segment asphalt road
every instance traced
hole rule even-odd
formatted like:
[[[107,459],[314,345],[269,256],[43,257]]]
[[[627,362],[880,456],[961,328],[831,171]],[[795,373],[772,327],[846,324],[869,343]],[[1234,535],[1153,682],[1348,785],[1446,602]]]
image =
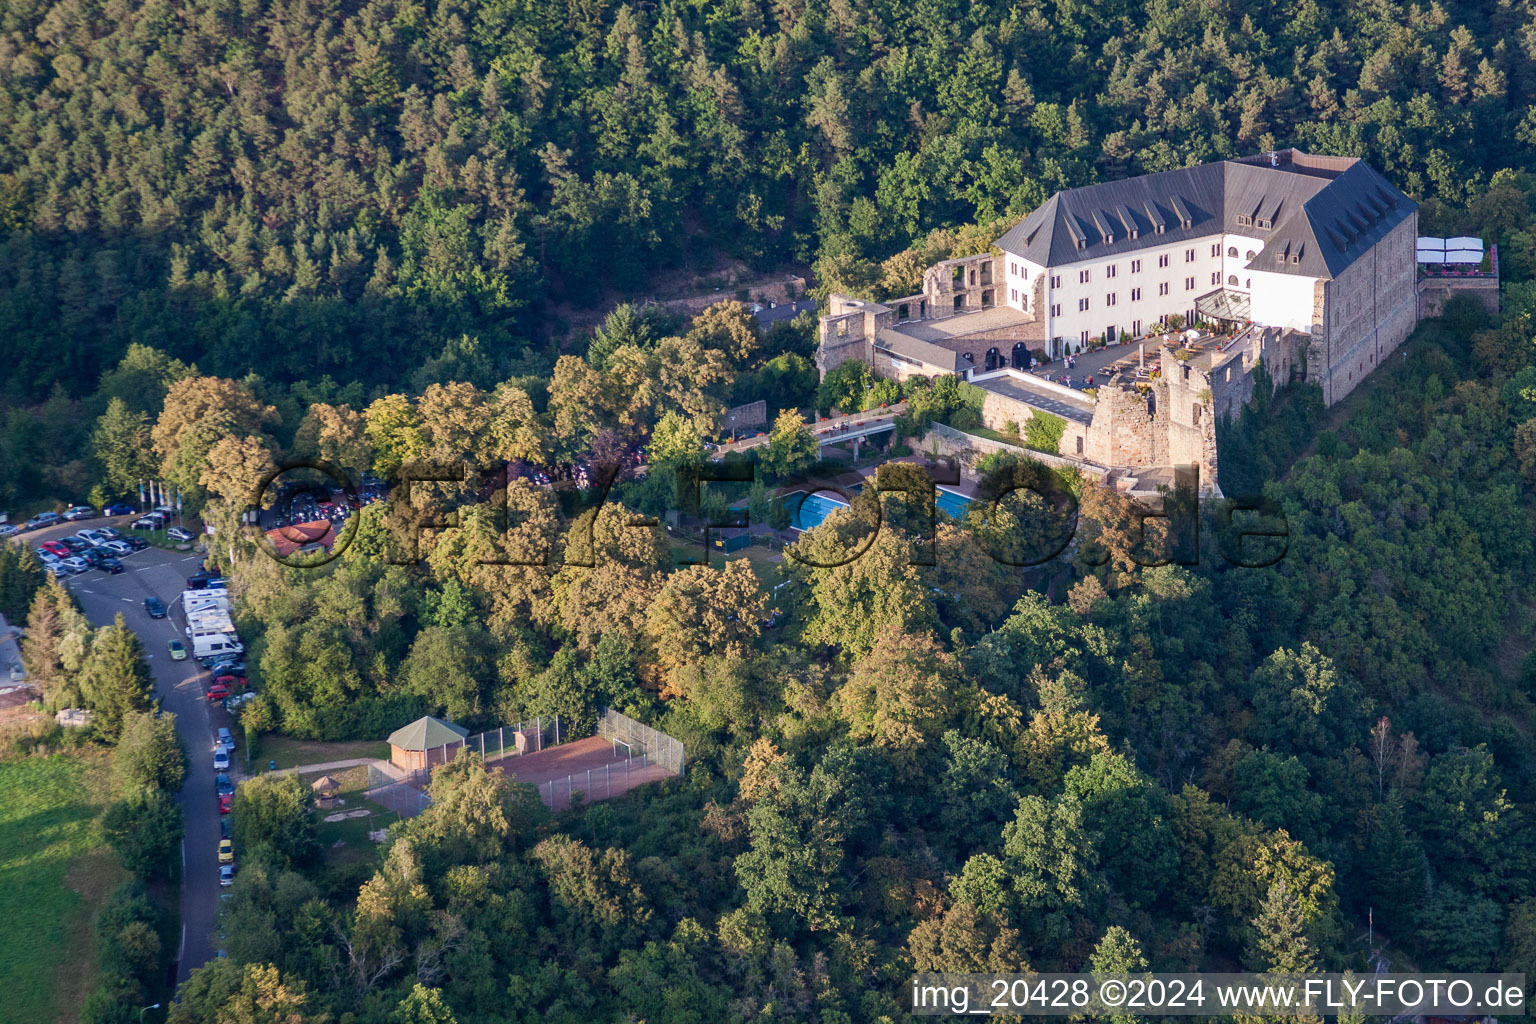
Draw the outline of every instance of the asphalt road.
[[[182,936],[177,968],[178,985],[195,968],[214,958],[220,888],[218,880],[217,845],[221,837],[212,757],[217,727],[231,725],[230,715],[220,706],[210,708],[204,697],[209,675],[194,659],[171,661],[166,644],[172,639],[186,640],[179,601],[187,577],[198,570],[203,556],[190,552],[175,552],[151,547],[121,558],[127,571],[113,576],[94,570],[66,581],[94,625],[109,624],[117,614],[140,636],[163,708],[177,716],[177,726],[190,758],[189,774],[179,798],[185,815],[181,901]],[[110,524],[124,531],[129,517],[84,521],[22,535],[15,539],[35,547],[39,542],[95,525]],[[143,605],[145,597],[158,596],[171,612],[167,619],[151,620]]]

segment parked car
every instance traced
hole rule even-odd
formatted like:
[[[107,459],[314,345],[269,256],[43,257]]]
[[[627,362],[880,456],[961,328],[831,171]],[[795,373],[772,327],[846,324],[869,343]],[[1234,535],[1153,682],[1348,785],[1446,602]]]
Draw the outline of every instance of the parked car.
[[[172,527],[166,531],[168,537],[175,540],[185,542],[189,542],[194,539],[194,535],[189,531],[180,527]]]
[[[84,529],[79,531],[76,535],[80,539],[85,541],[93,547],[98,547],[110,538],[105,537],[99,530],[93,529]]]
[[[221,674],[216,673],[214,681],[215,685],[221,685],[232,691],[245,687],[245,677],[229,673]]]
[[[102,572],[114,575],[123,573],[126,569],[121,562],[114,558],[102,558],[97,566]]]
[[[108,558],[106,554],[94,548],[87,548],[78,552],[76,556],[82,559],[93,568],[99,567],[102,561]]]
[[[232,831],[230,822],[228,818],[220,818],[221,834],[221,838],[228,839],[232,838]]]
[[[231,731],[228,727],[220,726],[217,731],[217,745],[231,751],[235,748],[235,742]]]
[[[96,511],[94,507],[85,505],[71,507],[64,512],[62,518],[67,521],[76,521],[94,518],[96,515]]]
[[[244,676],[246,668],[243,660],[226,658],[212,664],[209,669],[215,676],[228,674]]]
[[[36,555],[45,567],[50,568],[59,564],[60,560],[59,556],[41,547],[37,547],[34,551]]]
[[[143,550],[149,546],[148,542],[138,537],[129,537],[119,542],[126,544],[132,552]]]
[[[41,542],[40,548],[46,551],[61,559],[67,558],[72,555],[72,551],[65,545],[57,540],[50,540]]]
[[[102,545],[102,549],[116,556],[125,556],[133,553],[134,549],[129,543],[119,540],[109,540]]]
[[[93,547],[91,543],[77,536],[72,535],[59,538],[59,543],[61,543],[73,553],[78,554]]]
[[[213,766],[216,771],[228,771],[230,767],[230,759],[228,750],[221,746],[215,752],[213,758]]]
[[[70,570],[62,565],[62,563],[56,562],[45,567],[53,578],[63,581],[74,575]]]
[[[21,532],[21,526],[10,524],[0,524],[0,539],[7,538],[14,536]]]
[[[227,698],[230,694],[229,688],[222,684],[216,683],[209,688],[205,698],[210,701],[218,701]]]
[[[62,560],[61,565],[72,573],[77,575],[87,572],[91,567],[84,559],[78,556],[72,556]]]
[[[214,574],[206,572],[200,572],[186,578],[186,582],[187,588],[192,590],[205,589],[208,587],[210,581],[219,578]]]
[[[134,514],[137,510],[133,505],[122,503],[117,503],[106,506],[102,510],[102,515],[107,517]]]
[[[233,795],[235,788],[234,783],[227,774],[221,773],[216,776],[216,784],[217,792],[221,795]]]
[[[224,705],[227,711],[233,712],[246,703],[254,699],[256,695],[253,691],[247,691],[244,693],[231,696],[225,700]]]
[[[144,599],[144,607],[149,616],[153,619],[163,619],[167,617],[167,609],[163,602],[157,597],[151,596]]]
[[[233,886],[234,868],[233,864],[222,864],[219,870],[219,882],[220,886],[225,887]]]
[[[117,529],[108,526],[96,527],[94,532],[108,539],[114,540],[118,540],[122,539],[122,535]]]
[[[129,524],[131,529],[144,530],[159,530],[162,525],[161,521],[157,518],[149,516],[145,516],[138,519]]]
[[[187,656],[187,652],[185,647],[181,641],[172,639],[168,643],[169,656],[174,661],[180,661],[185,660]]]
[[[231,810],[232,800],[232,794],[219,793],[218,796],[218,806],[220,814],[229,814]]]
[[[59,523],[61,519],[59,514],[51,511],[41,513],[26,522],[26,526],[30,529],[39,529]]]

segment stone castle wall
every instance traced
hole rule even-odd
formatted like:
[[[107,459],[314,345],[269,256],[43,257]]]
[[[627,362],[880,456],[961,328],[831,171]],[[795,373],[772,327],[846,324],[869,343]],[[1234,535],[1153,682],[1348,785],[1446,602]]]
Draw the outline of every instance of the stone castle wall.
[[[1317,282],[1320,316],[1316,316],[1307,361],[1308,378],[1321,384],[1325,404],[1331,405],[1343,399],[1412,332],[1418,320],[1417,270],[1417,213],[1413,214],[1332,280]]]

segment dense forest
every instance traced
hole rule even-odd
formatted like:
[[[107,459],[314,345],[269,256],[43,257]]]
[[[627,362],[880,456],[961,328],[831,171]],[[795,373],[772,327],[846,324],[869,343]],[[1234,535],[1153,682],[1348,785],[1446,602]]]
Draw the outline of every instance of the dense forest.
[[[1536,780],[1532,588],[1536,581],[1536,348],[1527,325],[1533,308],[1518,288],[1502,322],[1466,306],[1425,324],[1302,458],[1264,486],[1290,523],[1284,556],[1267,569],[1238,569],[1220,555],[1219,508],[1210,509],[1197,565],[1151,567],[1125,497],[1079,487],[1080,540],[1064,557],[1069,584],[1056,602],[991,555],[1044,508],[1015,496],[938,523],[926,565],[896,478],[804,535],[777,577],[761,578],[745,560],[682,566],[662,531],[628,526],[664,469],[703,457],[697,434],[672,410],[655,425],[657,468],[582,517],[570,494],[515,482],[488,498],[471,490],[437,499],[462,513],[459,529],[425,531],[416,565],[387,554],[410,535],[415,516],[389,502],[368,508],[346,553],[320,571],[281,566],[245,542],[218,545],[220,565],[234,574],[259,697],[241,713],[245,729],[322,737],[371,736],[425,710],[477,727],[556,713],[580,731],[607,705],[679,736],[690,757],[686,776],[559,815],[469,754],[433,774],[431,808],[394,828],[378,864],[327,861],[297,782],[269,775],[241,785],[235,810],[242,868],[223,916],[229,956],[194,972],[170,1018],[180,1024],[366,1022],[898,1020],[912,970],[1369,968],[1371,950],[1386,950],[1396,969],[1536,969]],[[508,435],[552,445],[573,412],[455,435],[474,389],[441,387],[376,403],[360,418],[329,411],[320,443],[382,471],[403,445],[491,458]],[[759,479],[815,469],[786,421]],[[1315,418],[1305,400],[1267,422],[1231,428],[1250,445]],[[36,602],[29,645],[68,624],[52,586]],[[1024,461],[993,461],[987,486],[1043,478]],[[211,456],[207,516],[221,519],[222,452]],[[259,416],[231,429],[237,443],[267,444]],[[92,1002],[93,1021],[127,1020],[104,998]]]
[[[224,376],[401,386],[413,369],[475,339],[503,374],[549,369],[550,298],[578,302],[646,284],[648,272],[732,256],[758,266],[813,262],[820,282],[870,283],[883,260],[941,226],[1022,215],[1059,187],[1286,145],[1364,157],[1415,198],[1464,206],[1505,167],[1526,167],[1536,155],[1536,14],[1516,0],[1477,6],[1378,2],[1240,5],[1182,2],[866,3],[858,0],[605,3],[196,0],[184,3],[17,0],[0,10],[0,333],[8,342],[4,394],[12,401],[83,396],[134,341]],[[1530,270],[1532,241],[1505,244],[1506,261]]]
[[[1398,968],[1536,971],[1536,606],[1536,211],[1536,9],[1529,4],[992,2],[636,3],[15,0],[0,7],[0,502],[12,510],[130,494],[145,475],[169,480],[219,533],[214,560],[233,577],[257,698],[241,714],[243,728],[322,740],[378,736],[422,711],[480,726],[557,713],[579,729],[611,706],[683,739],[686,776],[562,815],[468,756],[435,774],[427,813],[396,827],[376,864],[328,863],[297,787],[269,777],[241,786],[235,818],[241,870],[222,916],[229,954],[194,973],[169,1017],[179,1024],[500,1024],[507,1021],[897,1020],[912,970],[1369,968],[1365,921]],[[1059,480],[1081,503],[1080,539],[1054,568],[1055,589],[992,558],[1050,511],[1017,497],[938,524],[925,565],[902,498],[877,486],[804,537],[775,576],[735,561],[684,565],[666,534],[626,524],[690,502],[673,471],[699,464],[728,404],[764,396],[778,416],[751,487],[706,487],[699,506],[779,516],[768,485],[818,470],[796,407],[857,399],[817,382],[806,321],[764,331],[728,302],[687,322],[624,303],[588,338],[569,337],[561,311],[642,293],[659,271],[810,265],[817,288],[902,293],[927,259],[976,248],[1058,188],[1283,145],[1364,157],[1421,203],[1424,231],[1477,234],[1501,246],[1504,316],[1453,305],[1332,418],[1303,388],[1284,391],[1221,430],[1235,490],[1264,490],[1290,522],[1286,555],[1267,569],[1233,568],[1207,528],[1198,565],[1142,568],[1125,499]],[[25,552],[0,557],[0,605],[29,624],[27,656],[50,706],[91,706],[136,784],[102,825],[139,879],[174,875],[180,752],[152,715],[142,648],[120,625],[93,628]],[[421,537],[419,561],[385,557],[414,534],[410,511],[386,502],[366,509],[345,554],[319,571],[277,565],[235,523],[250,483],[286,456],[315,457],[388,478],[409,460],[536,464],[627,455],[642,443],[653,471],[620,478],[607,500],[519,481],[436,495],[461,526]],[[100,917],[102,981],[85,1008],[90,1024],[134,1020],[168,955],[137,887],[127,886]],[[953,380],[913,386],[909,432],[963,404]],[[1001,459],[990,471],[1041,479],[1033,464]]]

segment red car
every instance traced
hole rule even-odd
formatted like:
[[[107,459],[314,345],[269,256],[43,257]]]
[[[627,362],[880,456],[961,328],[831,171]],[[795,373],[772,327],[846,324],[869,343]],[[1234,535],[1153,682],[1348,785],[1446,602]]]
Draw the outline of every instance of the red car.
[[[226,674],[215,677],[214,685],[219,686],[223,686],[232,691],[241,688],[245,685],[245,677],[231,674]]]
[[[71,557],[73,553],[68,547],[58,541],[50,540],[42,542],[40,546],[45,550],[55,555],[61,559]]]
[[[220,814],[227,814],[231,811],[233,795],[218,795],[218,805]]]
[[[229,688],[219,683],[215,683],[208,691],[206,696],[208,701],[218,701],[226,699],[230,694]]]

